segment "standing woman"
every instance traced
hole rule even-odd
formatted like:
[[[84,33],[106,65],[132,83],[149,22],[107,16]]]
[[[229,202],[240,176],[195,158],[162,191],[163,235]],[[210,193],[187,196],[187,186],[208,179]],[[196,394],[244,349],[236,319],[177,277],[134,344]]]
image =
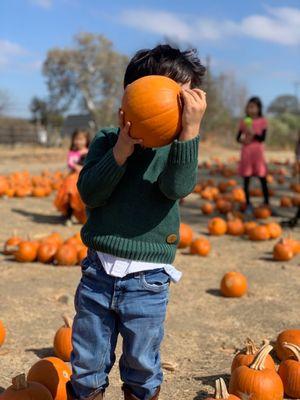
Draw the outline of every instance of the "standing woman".
[[[247,104],[245,111],[246,115],[244,119],[240,121],[239,130],[237,137],[237,141],[242,144],[241,153],[241,157],[239,167],[239,173],[244,179],[244,189],[246,197],[247,207],[245,212],[250,215],[253,211],[253,207],[250,200],[249,188],[251,177],[259,177],[262,187],[264,199],[264,203],[267,207],[269,204],[269,195],[266,177],[267,173],[267,167],[264,152],[264,141],[266,140],[267,128],[267,121],[262,112],[263,107],[260,98],[256,97],[251,97]]]

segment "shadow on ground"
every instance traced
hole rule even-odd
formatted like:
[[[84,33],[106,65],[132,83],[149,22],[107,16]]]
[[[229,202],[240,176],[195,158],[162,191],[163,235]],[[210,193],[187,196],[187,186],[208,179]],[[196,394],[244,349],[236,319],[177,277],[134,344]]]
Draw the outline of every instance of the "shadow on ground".
[[[41,349],[34,348],[26,349],[26,352],[32,352],[38,357],[42,359],[43,358],[47,357],[51,357],[55,356],[54,352],[53,347],[47,347],[45,348],[39,348]]]
[[[30,219],[34,222],[44,224],[62,224],[65,220],[66,219],[62,216],[58,215],[49,215],[32,212],[27,211],[22,209],[14,208],[13,207],[12,212],[22,215],[29,218]]]

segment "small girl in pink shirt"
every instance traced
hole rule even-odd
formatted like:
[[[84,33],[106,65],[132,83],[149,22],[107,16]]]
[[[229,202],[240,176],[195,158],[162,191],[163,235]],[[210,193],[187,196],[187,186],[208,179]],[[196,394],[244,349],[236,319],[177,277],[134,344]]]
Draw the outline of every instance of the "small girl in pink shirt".
[[[248,102],[246,108],[246,118],[240,121],[239,131],[237,137],[237,141],[242,144],[240,164],[239,165],[239,173],[244,179],[244,187],[247,205],[246,213],[251,214],[253,209],[250,200],[249,186],[251,177],[258,177],[261,183],[263,192],[265,205],[269,206],[269,195],[266,177],[267,173],[267,166],[264,153],[264,142],[266,138],[267,128],[267,120],[263,117],[262,108],[263,108],[261,100],[257,97],[252,97]]]
[[[82,168],[83,162],[86,155],[87,154],[90,141],[89,133],[84,130],[74,130],[71,140],[71,144],[70,149],[68,153],[67,159],[67,163],[70,170],[70,172],[79,172]]]

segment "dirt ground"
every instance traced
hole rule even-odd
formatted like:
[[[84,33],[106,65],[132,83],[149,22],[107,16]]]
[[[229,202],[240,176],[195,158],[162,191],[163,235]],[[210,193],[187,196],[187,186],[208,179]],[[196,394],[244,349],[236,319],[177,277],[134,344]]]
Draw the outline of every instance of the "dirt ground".
[[[232,358],[235,351],[242,346],[246,337],[252,337],[258,344],[264,339],[273,340],[281,330],[300,326],[299,299],[300,271],[300,257],[286,263],[273,263],[270,254],[274,242],[253,243],[243,239],[225,236],[220,238],[211,238],[212,251],[207,259],[189,255],[185,250],[179,251],[174,264],[185,274],[179,284],[172,285],[166,324],[166,332],[162,352],[162,359],[177,365],[174,372],[165,371],[165,380],[162,391],[161,400],[203,400],[213,391],[212,386],[218,376],[228,377]],[[37,264],[19,264],[0,255],[0,316],[7,328],[7,339],[0,351],[0,388],[8,387],[13,376],[29,369],[31,365],[41,357],[52,355],[52,343],[55,332],[61,325],[61,313],[73,314],[73,297],[80,275],[80,267],[61,268]],[[61,218],[52,205],[52,197],[41,199],[32,198],[20,199],[0,199],[0,240],[1,244],[16,229],[21,236],[33,236],[58,231],[66,237],[80,229],[79,224],[69,228],[62,225]],[[64,167],[64,151],[17,149],[13,150],[0,149],[1,171],[7,172],[26,168],[35,172],[47,167],[55,169]],[[230,270],[238,270],[246,275],[250,286],[248,295],[239,299],[225,299],[219,295],[218,287],[223,274]],[[182,207],[182,220],[191,224],[198,234],[206,234],[207,217],[201,216],[199,196],[191,195]],[[111,373],[111,384],[107,393],[107,399],[121,400],[121,385],[116,365]],[[200,157],[204,159],[212,155],[227,157],[234,153],[219,149],[212,150],[203,145]],[[284,159],[293,156],[289,153],[269,154]],[[300,229],[293,231],[293,237],[300,239]],[[287,189],[287,185],[282,189],[274,188],[279,194]],[[278,198],[272,198],[273,205],[277,206]],[[200,179],[206,178],[200,169]],[[292,215],[293,208],[284,215]]]

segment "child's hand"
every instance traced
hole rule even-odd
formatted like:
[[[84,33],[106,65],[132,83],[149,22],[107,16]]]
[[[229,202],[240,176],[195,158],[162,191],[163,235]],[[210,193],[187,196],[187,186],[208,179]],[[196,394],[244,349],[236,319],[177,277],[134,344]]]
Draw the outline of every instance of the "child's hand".
[[[206,93],[199,89],[182,89],[182,96],[184,103],[182,119],[182,130],[179,136],[179,140],[184,141],[193,139],[199,134],[200,126],[202,119],[206,109]]]
[[[137,139],[131,138],[129,134],[130,128],[130,122],[124,123],[124,113],[121,109],[119,112],[119,117],[120,133],[116,144],[113,149],[113,153],[116,161],[118,165],[122,166],[126,161],[129,156],[134,152],[134,145],[143,143],[143,139]]]
[[[79,151],[80,155],[86,155],[88,153],[88,149],[86,148],[83,149]]]

